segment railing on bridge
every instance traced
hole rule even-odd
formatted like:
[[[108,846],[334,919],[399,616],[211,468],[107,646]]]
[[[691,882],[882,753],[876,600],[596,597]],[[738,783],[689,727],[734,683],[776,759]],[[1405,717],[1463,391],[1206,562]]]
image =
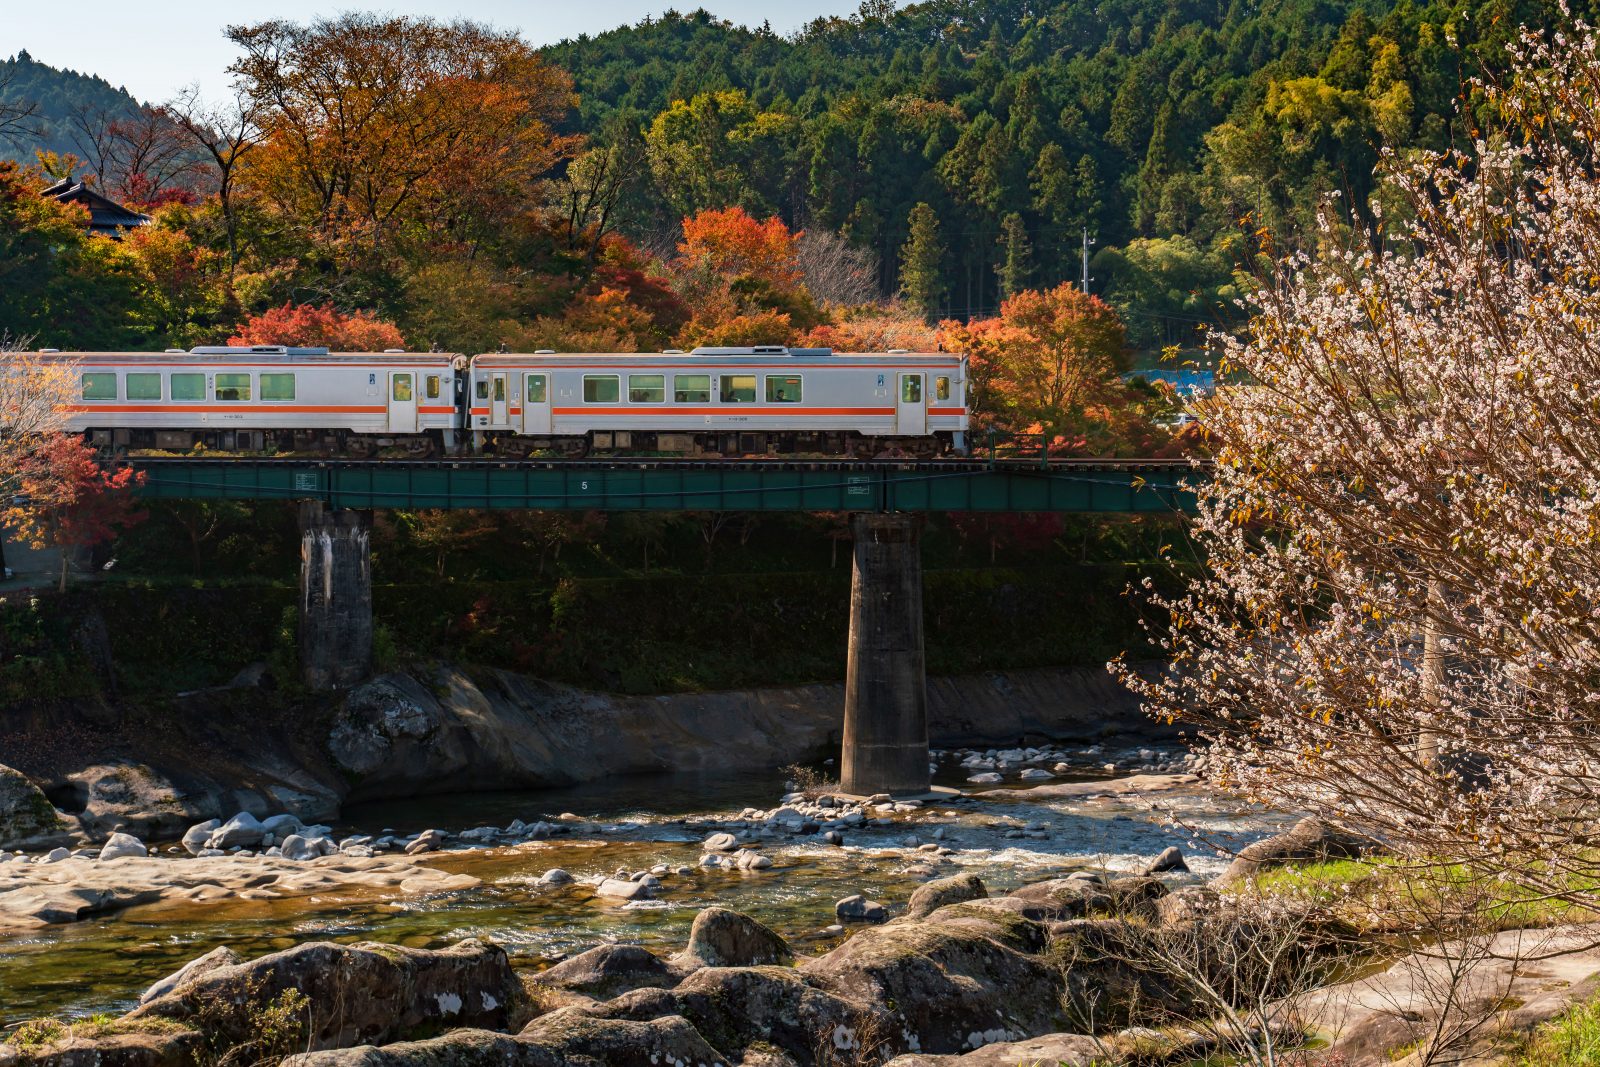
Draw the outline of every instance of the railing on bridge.
[[[352,460],[135,457],[130,462],[147,475],[140,494],[147,499],[253,499],[316,500],[337,508],[609,510],[620,511],[850,511],[1172,513],[1192,510],[1193,496],[1185,484],[1205,475],[1183,460],[804,460],[423,460]]]

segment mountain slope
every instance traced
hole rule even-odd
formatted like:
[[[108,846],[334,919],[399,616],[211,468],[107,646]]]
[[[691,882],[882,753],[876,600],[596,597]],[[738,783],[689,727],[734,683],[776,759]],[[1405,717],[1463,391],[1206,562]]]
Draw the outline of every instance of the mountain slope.
[[[72,121],[73,113],[120,115],[138,110],[139,104],[125,89],[114,87],[101,77],[57,68],[34,61],[25,49],[12,58],[0,60],[0,108],[32,103],[36,109],[26,122],[31,130],[9,138],[0,138],[0,158],[32,163],[37,150],[84,154],[75,144]]]

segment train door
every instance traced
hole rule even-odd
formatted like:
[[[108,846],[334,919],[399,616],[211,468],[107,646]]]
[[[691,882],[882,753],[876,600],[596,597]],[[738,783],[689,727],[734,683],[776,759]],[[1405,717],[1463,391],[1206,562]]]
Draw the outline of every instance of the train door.
[[[388,407],[388,432],[415,433],[418,427],[418,404],[416,392],[416,375],[410,371],[396,371],[389,374]]]
[[[526,376],[523,409],[523,433],[528,434],[538,434],[543,435],[551,433],[551,410],[549,399],[547,375],[543,373],[531,373]]]
[[[503,372],[491,372],[489,376],[491,416],[490,425],[494,427],[504,427],[509,425],[508,404],[508,387],[507,374]]]
[[[897,432],[902,435],[922,436],[927,434],[927,412],[924,387],[924,373],[902,373],[899,377],[900,388],[898,393]]]

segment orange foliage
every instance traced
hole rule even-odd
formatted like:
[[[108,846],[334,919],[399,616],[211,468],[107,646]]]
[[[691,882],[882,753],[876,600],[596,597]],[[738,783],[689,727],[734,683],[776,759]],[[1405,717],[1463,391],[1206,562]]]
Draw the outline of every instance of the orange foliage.
[[[404,347],[404,341],[397,327],[376,317],[373,313],[360,311],[345,313],[336,310],[329,304],[318,306],[307,304],[295,305],[287,302],[280,308],[275,308],[249,318],[240,325],[236,334],[228,339],[229,345],[257,345],[324,346],[334,351],[371,352]]]
[[[927,324],[923,317],[896,303],[882,307],[870,306],[844,311],[837,322],[816,326],[801,336],[795,343],[806,347],[828,347],[840,352],[880,352],[896,349],[918,352],[935,351],[939,342],[939,333]]]
[[[507,342],[513,350],[530,351],[541,349],[569,352],[632,352],[641,349],[641,338],[650,336],[656,328],[650,312],[630,302],[628,291],[606,287],[597,293],[583,292],[578,294],[560,316],[541,317],[530,325],[510,330]]]
[[[1129,399],[1117,375],[1126,357],[1124,328],[1113,308],[1066,283],[1050,291],[1024,291],[1002,303],[999,317],[941,324],[941,335],[949,349],[968,353],[971,379],[969,398],[976,427],[1016,433],[1045,434],[1055,451],[1079,452],[1099,450]]]
[[[800,233],[791,231],[776,216],[760,223],[738,207],[703,211],[683,220],[684,239],[679,244],[682,267],[688,271],[701,272],[726,278],[743,277],[759,279],[781,290],[792,290],[800,286],[801,276],[797,255]]]
[[[765,310],[743,314],[735,314],[723,317],[697,315],[684,332],[685,347],[711,346],[788,345],[795,331],[788,313]]]

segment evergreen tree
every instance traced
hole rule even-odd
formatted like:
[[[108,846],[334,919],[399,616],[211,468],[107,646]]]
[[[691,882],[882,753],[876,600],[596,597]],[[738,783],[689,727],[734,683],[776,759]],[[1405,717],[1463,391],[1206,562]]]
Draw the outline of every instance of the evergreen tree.
[[[938,221],[933,209],[927,202],[918,202],[909,215],[909,235],[901,250],[900,291],[910,304],[930,320],[939,312],[942,303],[941,262],[944,254],[938,235]]]
[[[1003,221],[999,243],[1004,250],[1004,256],[997,270],[1002,297],[1008,299],[1027,287],[1030,249],[1025,226],[1021,214],[1014,212],[1007,215]]]

